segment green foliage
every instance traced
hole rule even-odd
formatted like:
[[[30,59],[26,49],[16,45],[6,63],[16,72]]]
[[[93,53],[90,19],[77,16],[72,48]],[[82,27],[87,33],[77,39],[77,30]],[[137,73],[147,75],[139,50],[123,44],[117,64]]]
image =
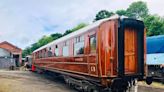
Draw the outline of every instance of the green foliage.
[[[110,12],[106,10],[102,10],[100,11],[96,14],[96,18],[93,20],[96,21],[102,19],[107,18],[113,15],[115,13],[111,12]]]
[[[62,35],[64,36],[73,32],[72,30],[66,30],[66,32]]]
[[[51,36],[53,39],[54,40],[58,39],[58,38],[62,37],[62,34],[58,33],[53,33],[55,34],[51,34]]]
[[[135,2],[130,5],[126,11],[128,16],[129,17],[134,18],[138,18],[136,19],[140,18],[143,18],[147,16],[148,15],[148,11],[147,4],[145,2],[139,1],[137,2]]]
[[[140,1],[136,2],[135,2],[130,5],[127,9],[128,10],[118,10],[114,13],[119,15],[122,16],[122,15],[132,18],[138,18],[136,19],[141,18],[143,18],[147,16],[148,16],[148,11],[147,4],[145,2]],[[94,19],[95,21],[98,20],[106,18],[111,16],[115,14],[112,12],[110,12],[106,10],[102,10],[100,11],[96,14],[96,18]]]
[[[37,43],[39,47],[43,46],[44,45],[48,44],[48,43],[53,41],[53,38],[50,36],[44,36],[37,42],[39,43]]]
[[[23,50],[22,57],[24,57],[30,54],[31,53],[32,53],[31,49],[32,48],[28,47],[27,48]]]
[[[144,23],[147,28],[147,36],[161,35],[164,35],[164,18],[162,18],[156,15],[151,15],[147,16],[144,20]]]
[[[35,43],[31,45],[31,51],[33,51],[39,48],[40,47],[38,43]]]
[[[38,42],[31,45],[31,47],[28,47],[23,50],[22,56],[25,57],[25,56],[30,54],[35,50],[44,45],[48,44],[48,43],[53,41],[53,37],[51,36],[43,36]]]
[[[80,23],[80,24],[73,28],[74,29],[66,30],[66,32],[62,35],[64,36],[75,31],[80,29],[88,25],[84,23]]]
[[[125,10],[117,10],[116,13],[117,14],[120,16],[125,15],[123,16],[127,16],[127,11]]]

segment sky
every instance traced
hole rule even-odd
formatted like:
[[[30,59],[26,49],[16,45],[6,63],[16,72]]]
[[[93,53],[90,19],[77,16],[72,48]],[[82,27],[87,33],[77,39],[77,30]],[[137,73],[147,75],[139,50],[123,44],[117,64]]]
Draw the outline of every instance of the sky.
[[[116,10],[123,9],[127,9],[129,5],[133,2],[139,0],[0,0],[0,42],[5,41],[7,41],[23,49],[38,41],[42,36],[47,35],[58,32],[59,33],[64,33],[66,29],[70,29],[72,28],[80,23],[91,23],[95,17],[96,13],[101,10],[106,10],[115,12]],[[163,10],[164,1],[162,0],[141,0],[147,2],[148,7],[151,14],[157,14],[161,16],[164,16],[164,8]]]

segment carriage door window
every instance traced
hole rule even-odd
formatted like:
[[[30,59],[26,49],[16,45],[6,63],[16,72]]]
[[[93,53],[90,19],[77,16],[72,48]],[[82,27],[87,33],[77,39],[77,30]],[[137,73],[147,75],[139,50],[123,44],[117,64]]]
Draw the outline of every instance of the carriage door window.
[[[76,37],[74,40],[74,54],[75,56],[80,54],[84,54],[84,36],[78,36],[80,37]]]
[[[63,52],[63,56],[69,56],[69,41],[65,41],[67,42],[64,42],[63,50],[62,54]]]
[[[54,56],[59,56],[59,49],[57,44],[55,47],[55,51]]]
[[[49,47],[48,53],[48,57],[51,57],[52,55],[51,47]]]
[[[42,51],[39,51],[39,58],[42,58]]]
[[[47,53],[46,55],[46,48],[44,51],[44,56],[46,59],[47,55],[46,57]]]
[[[42,52],[42,57],[45,58],[46,56],[46,49],[43,49]]]
[[[96,34],[95,34],[91,36],[90,37],[90,53],[95,53],[96,51]]]
[[[37,52],[37,58],[39,58],[39,52]]]

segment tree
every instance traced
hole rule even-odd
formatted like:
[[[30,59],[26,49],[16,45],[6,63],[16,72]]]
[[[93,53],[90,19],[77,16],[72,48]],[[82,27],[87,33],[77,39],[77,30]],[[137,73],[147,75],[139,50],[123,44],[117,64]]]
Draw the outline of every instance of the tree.
[[[125,10],[117,10],[116,13],[117,14],[120,16],[125,15],[123,16],[127,16],[127,11]]]
[[[88,25],[84,23],[81,23],[79,24],[75,27],[71,29],[67,30],[66,31],[63,35],[64,36],[78,30]]]
[[[53,41],[53,38],[50,36],[43,36],[37,43],[39,47],[43,46],[44,45],[48,44],[48,43]]]
[[[48,43],[53,41],[53,37],[49,36],[44,36],[40,39],[39,40],[39,41],[33,44],[29,47],[25,48],[22,53],[22,56],[25,57],[26,55],[30,55],[33,51],[44,45],[48,44]]]
[[[39,48],[40,47],[38,43],[35,43],[31,45],[31,51],[33,51]]]
[[[72,29],[71,29],[73,32],[78,30],[82,28],[87,26],[87,24],[83,23],[81,23],[79,24],[75,27]]]
[[[28,47],[24,49],[22,53],[22,57],[24,57],[32,53],[31,49],[32,48]]]
[[[51,36],[53,39],[54,40],[58,39],[58,38],[62,37],[62,34],[58,33],[53,33],[55,34],[51,34]]]
[[[106,10],[102,10],[100,11],[96,14],[96,18],[93,20],[96,21],[102,19],[107,18],[113,15],[115,13],[111,12],[110,12]]]
[[[73,32],[72,30],[66,30],[66,32],[62,35],[64,36],[69,34]]]
[[[130,5],[126,11],[127,11],[127,13],[128,17],[135,18],[139,19],[137,18],[143,18],[147,16],[148,15],[148,11],[147,4],[145,2],[139,1],[137,2],[135,2]]]
[[[161,35],[164,35],[164,19],[156,15],[151,15],[147,16],[144,20],[144,23],[147,28],[147,36]]]

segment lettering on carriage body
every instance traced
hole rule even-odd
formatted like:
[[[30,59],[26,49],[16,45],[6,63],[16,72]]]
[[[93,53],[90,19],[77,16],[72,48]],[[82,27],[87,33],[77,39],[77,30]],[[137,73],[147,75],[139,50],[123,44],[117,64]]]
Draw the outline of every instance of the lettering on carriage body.
[[[91,72],[95,72],[96,71],[96,67],[95,66],[91,66],[90,70],[91,68]]]

